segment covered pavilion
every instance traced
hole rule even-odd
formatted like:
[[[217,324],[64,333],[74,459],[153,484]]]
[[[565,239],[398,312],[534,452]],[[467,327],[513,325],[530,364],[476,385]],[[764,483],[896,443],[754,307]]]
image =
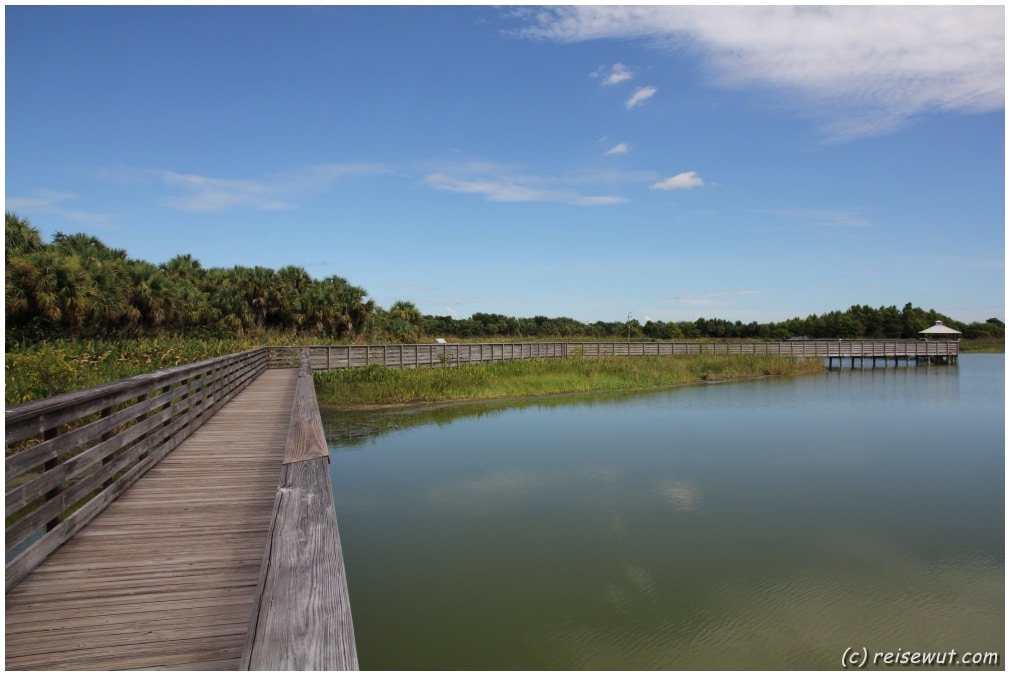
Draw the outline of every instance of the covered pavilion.
[[[942,339],[960,341],[961,332],[949,327],[945,326],[942,321],[937,320],[934,325],[919,332],[926,339],[933,337]]]

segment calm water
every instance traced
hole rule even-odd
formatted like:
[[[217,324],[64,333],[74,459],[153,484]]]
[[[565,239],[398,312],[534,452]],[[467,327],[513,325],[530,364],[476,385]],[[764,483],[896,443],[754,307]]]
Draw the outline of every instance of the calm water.
[[[502,405],[465,405],[413,412],[327,415],[325,422],[331,439],[333,483],[361,666],[365,669],[577,669],[840,668],[843,649],[1001,652],[1004,648],[1004,355],[963,355],[959,367],[848,369],[810,377],[681,388],[645,394],[548,398]]]

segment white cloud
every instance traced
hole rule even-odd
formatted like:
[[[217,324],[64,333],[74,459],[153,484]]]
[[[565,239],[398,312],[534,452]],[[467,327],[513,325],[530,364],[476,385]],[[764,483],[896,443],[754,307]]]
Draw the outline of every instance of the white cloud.
[[[786,218],[804,221],[820,227],[854,227],[861,228],[873,226],[873,222],[865,218],[847,211],[837,210],[793,209],[784,209],[770,212],[774,215]]]
[[[617,144],[606,151],[603,155],[627,154],[629,151],[629,146],[625,143],[622,142]]]
[[[13,212],[35,212],[51,215],[71,221],[88,224],[99,227],[108,226],[114,217],[110,214],[97,214],[68,208],[64,206],[65,202],[79,199],[81,195],[44,189],[36,189],[33,197],[5,197],[5,210]]]
[[[733,298],[742,296],[763,295],[764,291],[753,289],[742,289],[740,290],[693,293],[686,293],[673,297],[660,298],[660,302],[671,305],[694,307],[716,307],[731,306],[735,304]]]
[[[616,63],[608,70],[604,68],[599,69],[591,75],[594,77],[603,77],[601,84],[607,86],[615,85],[621,82],[631,79],[633,74],[627,67],[620,63]],[[605,77],[602,76],[606,73]]]
[[[482,195],[490,201],[503,202],[558,202],[581,206],[603,206],[623,203],[628,200],[623,197],[611,195],[583,195],[558,180],[526,176],[501,176],[462,178],[455,177],[442,173],[431,173],[424,179],[430,187],[444,191]]]
[[[658,91],[656,87],[650,86],[637,88],[630,98],[625,103],[627,109],[631,109],[634,107],[639,105],[653,96]]]
[[[222,179],[192,174],[184,174],[168,171],[160,171],[158,176],[166,185],[182,187],[186,193],[180,196],[166,198],[164,203],[171,207],[185,211],[206,212],[218,212],[238,208],[269,211],[292,208],[294,205],[277,197],[283,191],[268,181],[239,179]]]
[[[219,212],[237,209],[272,211],[296,208],[297,204],[291,200],[298,196],[309,193],[326,191],[341,179],[349,176],[388,173],[388,169],[377,164],[331,163],[311,166],[293,171],[276,173],[253,179],[220,178],[162,170],[133,171],[125,170],[117,173],[118,177],[125,180],[154,180],[169,186],[181,188],[183,194],[165,198],[163,203],[175,209],[198,212]]]
[[[694,171],[684,172],[655,183],[650,188],[664,190],[687,189],[704,186],[704,181]]]
[[[10,197],[6,198],[6,209],[10,211],[21,209],[44,209],[51,208],[63,201],[79,198],[79,195],[71,193],[65,193],[44,189],[38,189],[34,191],[34,197]]]
[[[569,42],[610,38],[649,38],[662,48],[697,54],[719,84],[730,87],[768,87],[800,109],[822,116],[829,133],[842,138],[887,132],[907,122],[910,117],[931,111],[970,113],[1003,110],[1005,77],[1004,8],[1000,6],[651,6],[592,6],[552,7],[524,14],[527,24],[520,36]]]

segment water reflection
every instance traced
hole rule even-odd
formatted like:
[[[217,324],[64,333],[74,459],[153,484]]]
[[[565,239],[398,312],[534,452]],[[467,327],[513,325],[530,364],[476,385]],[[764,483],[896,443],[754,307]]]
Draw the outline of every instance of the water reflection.
[[[691,512],[699,509],[701,501],[701,497],[699,489],[693,483],[672,479],[667,479],[660,484],[658,491],[675,509],[685,512]]]
[[[365,453],[334,453],[331,467],[361,663],[365,669],[837,669],[846,646],[885,650],[1004,650],[1003,356],[964,355],[959,368],[842,370],[808,378],[674,389],[642,394],[467,405],[338,417],[335,425],[362,425],[371,435],[335,439],[332,448],[368,449]]]
[[[497,469],[481,476],[437,484],[428,489],[429,499],[435,504],[453,509],[466,508],[472,509],[476,506],[485,506],[490,502],[497,500],[514,500],[526,493],[542,488],[545,478],[535,473],[519,469]]]

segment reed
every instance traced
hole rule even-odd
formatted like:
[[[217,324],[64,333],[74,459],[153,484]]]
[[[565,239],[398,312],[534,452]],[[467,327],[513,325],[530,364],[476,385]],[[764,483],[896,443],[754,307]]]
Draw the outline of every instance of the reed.
[[[959,353],[1005,353],[1005,339],[1001,338],[982,338],[980,339],[966,339],[961,341],[959,345]]]
[[[118,379],[237,352],[252,346],[237,339],[207,340],[188,338],[142,338],[127,340],[77,340],[44,342],[23,350],[6,352],[5,357],[5,404],[10,406],[110,382]]]
[[[521,360],[438,368],[396,369],[373,365],[361,368],[326,371],[315,374],[316,394],[321,405],[342,407],[439,402],[533,396],[582,392],[635,390],[714,381],[773,376],[792,376],[824,372],[822,360],[747,355],[731,356],[692,355],[688,356],[581,358],[562,360]]]
[[[188,336],[162,336],[108,339],[61,339],[26,345],[7,343],[5,357],[5,405],[12,406],[141,374],[221,356],[260,346],[319,345],[316,337],[299,335],[289,331],[266,331],[253,338],[215,338]],[[336,345],[347,341],[330,341]]]

